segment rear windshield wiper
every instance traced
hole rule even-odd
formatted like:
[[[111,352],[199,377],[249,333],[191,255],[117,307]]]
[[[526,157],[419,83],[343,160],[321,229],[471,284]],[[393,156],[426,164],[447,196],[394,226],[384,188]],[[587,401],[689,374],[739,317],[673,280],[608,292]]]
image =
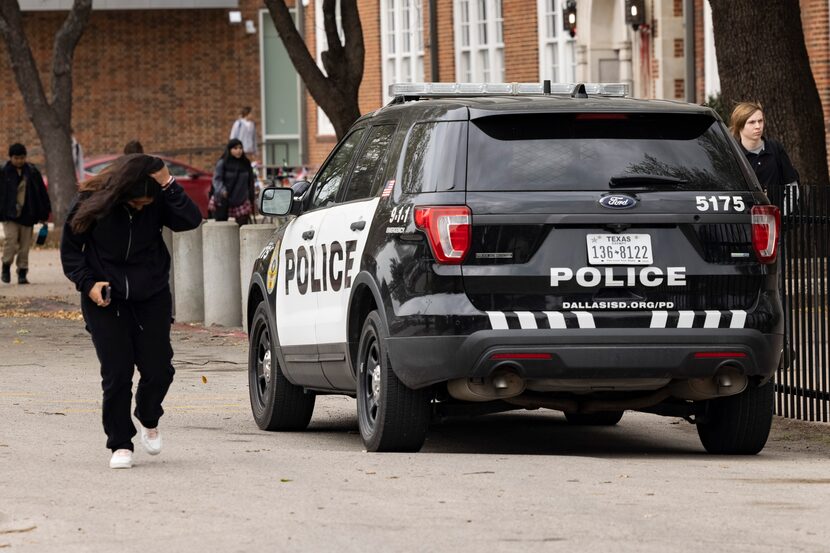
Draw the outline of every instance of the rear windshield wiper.
[[[681,185],[689,182],[685,179],[668,176],[648,174],[627,174],[612,176],[609,182],[609,187],[615,187],[645,185]]]

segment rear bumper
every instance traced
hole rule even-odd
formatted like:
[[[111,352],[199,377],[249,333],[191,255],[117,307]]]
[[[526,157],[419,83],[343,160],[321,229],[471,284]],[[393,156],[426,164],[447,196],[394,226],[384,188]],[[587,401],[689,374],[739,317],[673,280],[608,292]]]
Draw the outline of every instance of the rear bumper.
[[[751,329],[638,329],[591,329],[481,330],[465,336],[416,336],[388,338],[386,344],[392,367],[405,385],[415,389],[458,378],[484,378],[506,362],[525,379],[553,378],[574,379],[667,378],[696,378],[714,375],[720,367],[727,363],[749,376],[769,377],[777,369],[783,345],[783,334],[767,334]],[[522,353],[546,354],[544,359],[491,359],[497,353],[505,354]],[[699,357],[694,354],[702,352],[731,352],[743,355],[725,358]]]

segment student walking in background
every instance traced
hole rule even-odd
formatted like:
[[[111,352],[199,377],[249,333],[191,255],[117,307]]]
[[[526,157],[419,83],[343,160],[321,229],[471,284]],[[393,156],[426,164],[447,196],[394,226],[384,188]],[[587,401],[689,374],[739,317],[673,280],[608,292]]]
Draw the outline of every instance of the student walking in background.
[[[132,399],[132,379],[136,366],[140,374],[134,414],[141,426],[141,444],[150,455],[160,454],[162,443],[158,425],[163,412],[162,404],[175,372],[171,362],[173,354],[170,338],[172,301],[169,283],[170,256],[162,238],[162,226],[178,231],[192,230],[201,224],[201,212],[171,175],[161,159],[141,154],[123,155],[100,174],[83,183],[65,223],[61,244],[61,259],[64,272],[80,292],[82,313],[101,365],[103,396],[103,424],[107,439],[106,445],[112,452],[109,468],[130,468],[133,463],[133,438],[137,432],[130,414]]]
[[[255,212],[255,177],[251,161],[246,157],[242,142],[237,139],[231,139],[227,145],[215,168],[211,189],[208,210],[212,212],[216,221],[225,221],[233,217],[239,225],[250,224],[251,217]]]
[[[741,102],[733,109],[730,119],[730,130],[741,146],[763,189],[773,203],[781,208],[783,215],[794,213],[799,201],[798,181],[799,177],[784,148],[779,142],[764,136],[765,124],[762,106],[755,102]]]
[[[0,176],[0,221],[3,221],[5,240],[2,257],[2,282],[11,283],[11,264],[16,260],[18,284],[28,284],[29,252],[32,244],[34,223],[45,223],[51,213],[51,204],[42,176],[34,165],[27,163],[27,151],[24,145],[15,142],[8,150],[9,160],[3,167]]]
[[[233,124],[230,134],[229,139],[237,139],[241,141],[245,152],[252,159],[256,159],[257,152],[256,133],[256,129],[255,124],[251,117],[251,107],[246,106],[241,109],[240,117]]]

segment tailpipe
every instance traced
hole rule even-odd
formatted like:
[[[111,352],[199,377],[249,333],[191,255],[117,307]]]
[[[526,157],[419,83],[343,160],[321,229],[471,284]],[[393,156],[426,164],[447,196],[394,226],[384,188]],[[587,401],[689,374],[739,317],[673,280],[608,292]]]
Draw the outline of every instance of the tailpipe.
[[[487,378],[464,378],[451,380],[447,384],[448,392],[453,398],[465,401],[482,402],[510,398],[520,395],[525,391],[525,383],[523,378],[519,376],[517,367],[508,363],[497,365]]]
[[[742,373],[741,368],[731,365],[725,365],[720,367],[714,376],[705,378],[695,378],[673,382],[669,387],[672,396],[685,400],[699,401],[740,394],[745,390],[748,384],[748,377]]]

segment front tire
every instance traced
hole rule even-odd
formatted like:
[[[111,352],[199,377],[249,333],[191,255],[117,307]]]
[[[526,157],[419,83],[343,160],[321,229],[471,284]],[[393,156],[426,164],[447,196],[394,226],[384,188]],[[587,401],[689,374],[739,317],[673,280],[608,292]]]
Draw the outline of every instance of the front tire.
[[[259,428],[267,431],[284,430],[303,430],[308,426],[314,409],[315,395],[307,393],[300,387],[289,382],[283,374],[278,357],[275,351],[275,338],[267,312],[267,304],[261,301],[256,309],[250,329],[248,370],[249,376],[249,393],[253,416]]]
[[[377,311],[371,311],[365,321],[360,337],[357,360],[358,368],[357,405],[359,429],[367,451],[378,452],[400,451],[413,452],[420,450],[425,440],[430,418],[430,398],[428,390],[413,390],[406,387],[397,377],[392,369],[385,347],[386,332]]]
[[[709,400],[703,420],[696,425],[700,439],[706,451],[712,454],[755,455],[765,447],[771,427],[774,408],[774,386],[772,381],[760,386],[749,385],[744,392],[733,396]]]

